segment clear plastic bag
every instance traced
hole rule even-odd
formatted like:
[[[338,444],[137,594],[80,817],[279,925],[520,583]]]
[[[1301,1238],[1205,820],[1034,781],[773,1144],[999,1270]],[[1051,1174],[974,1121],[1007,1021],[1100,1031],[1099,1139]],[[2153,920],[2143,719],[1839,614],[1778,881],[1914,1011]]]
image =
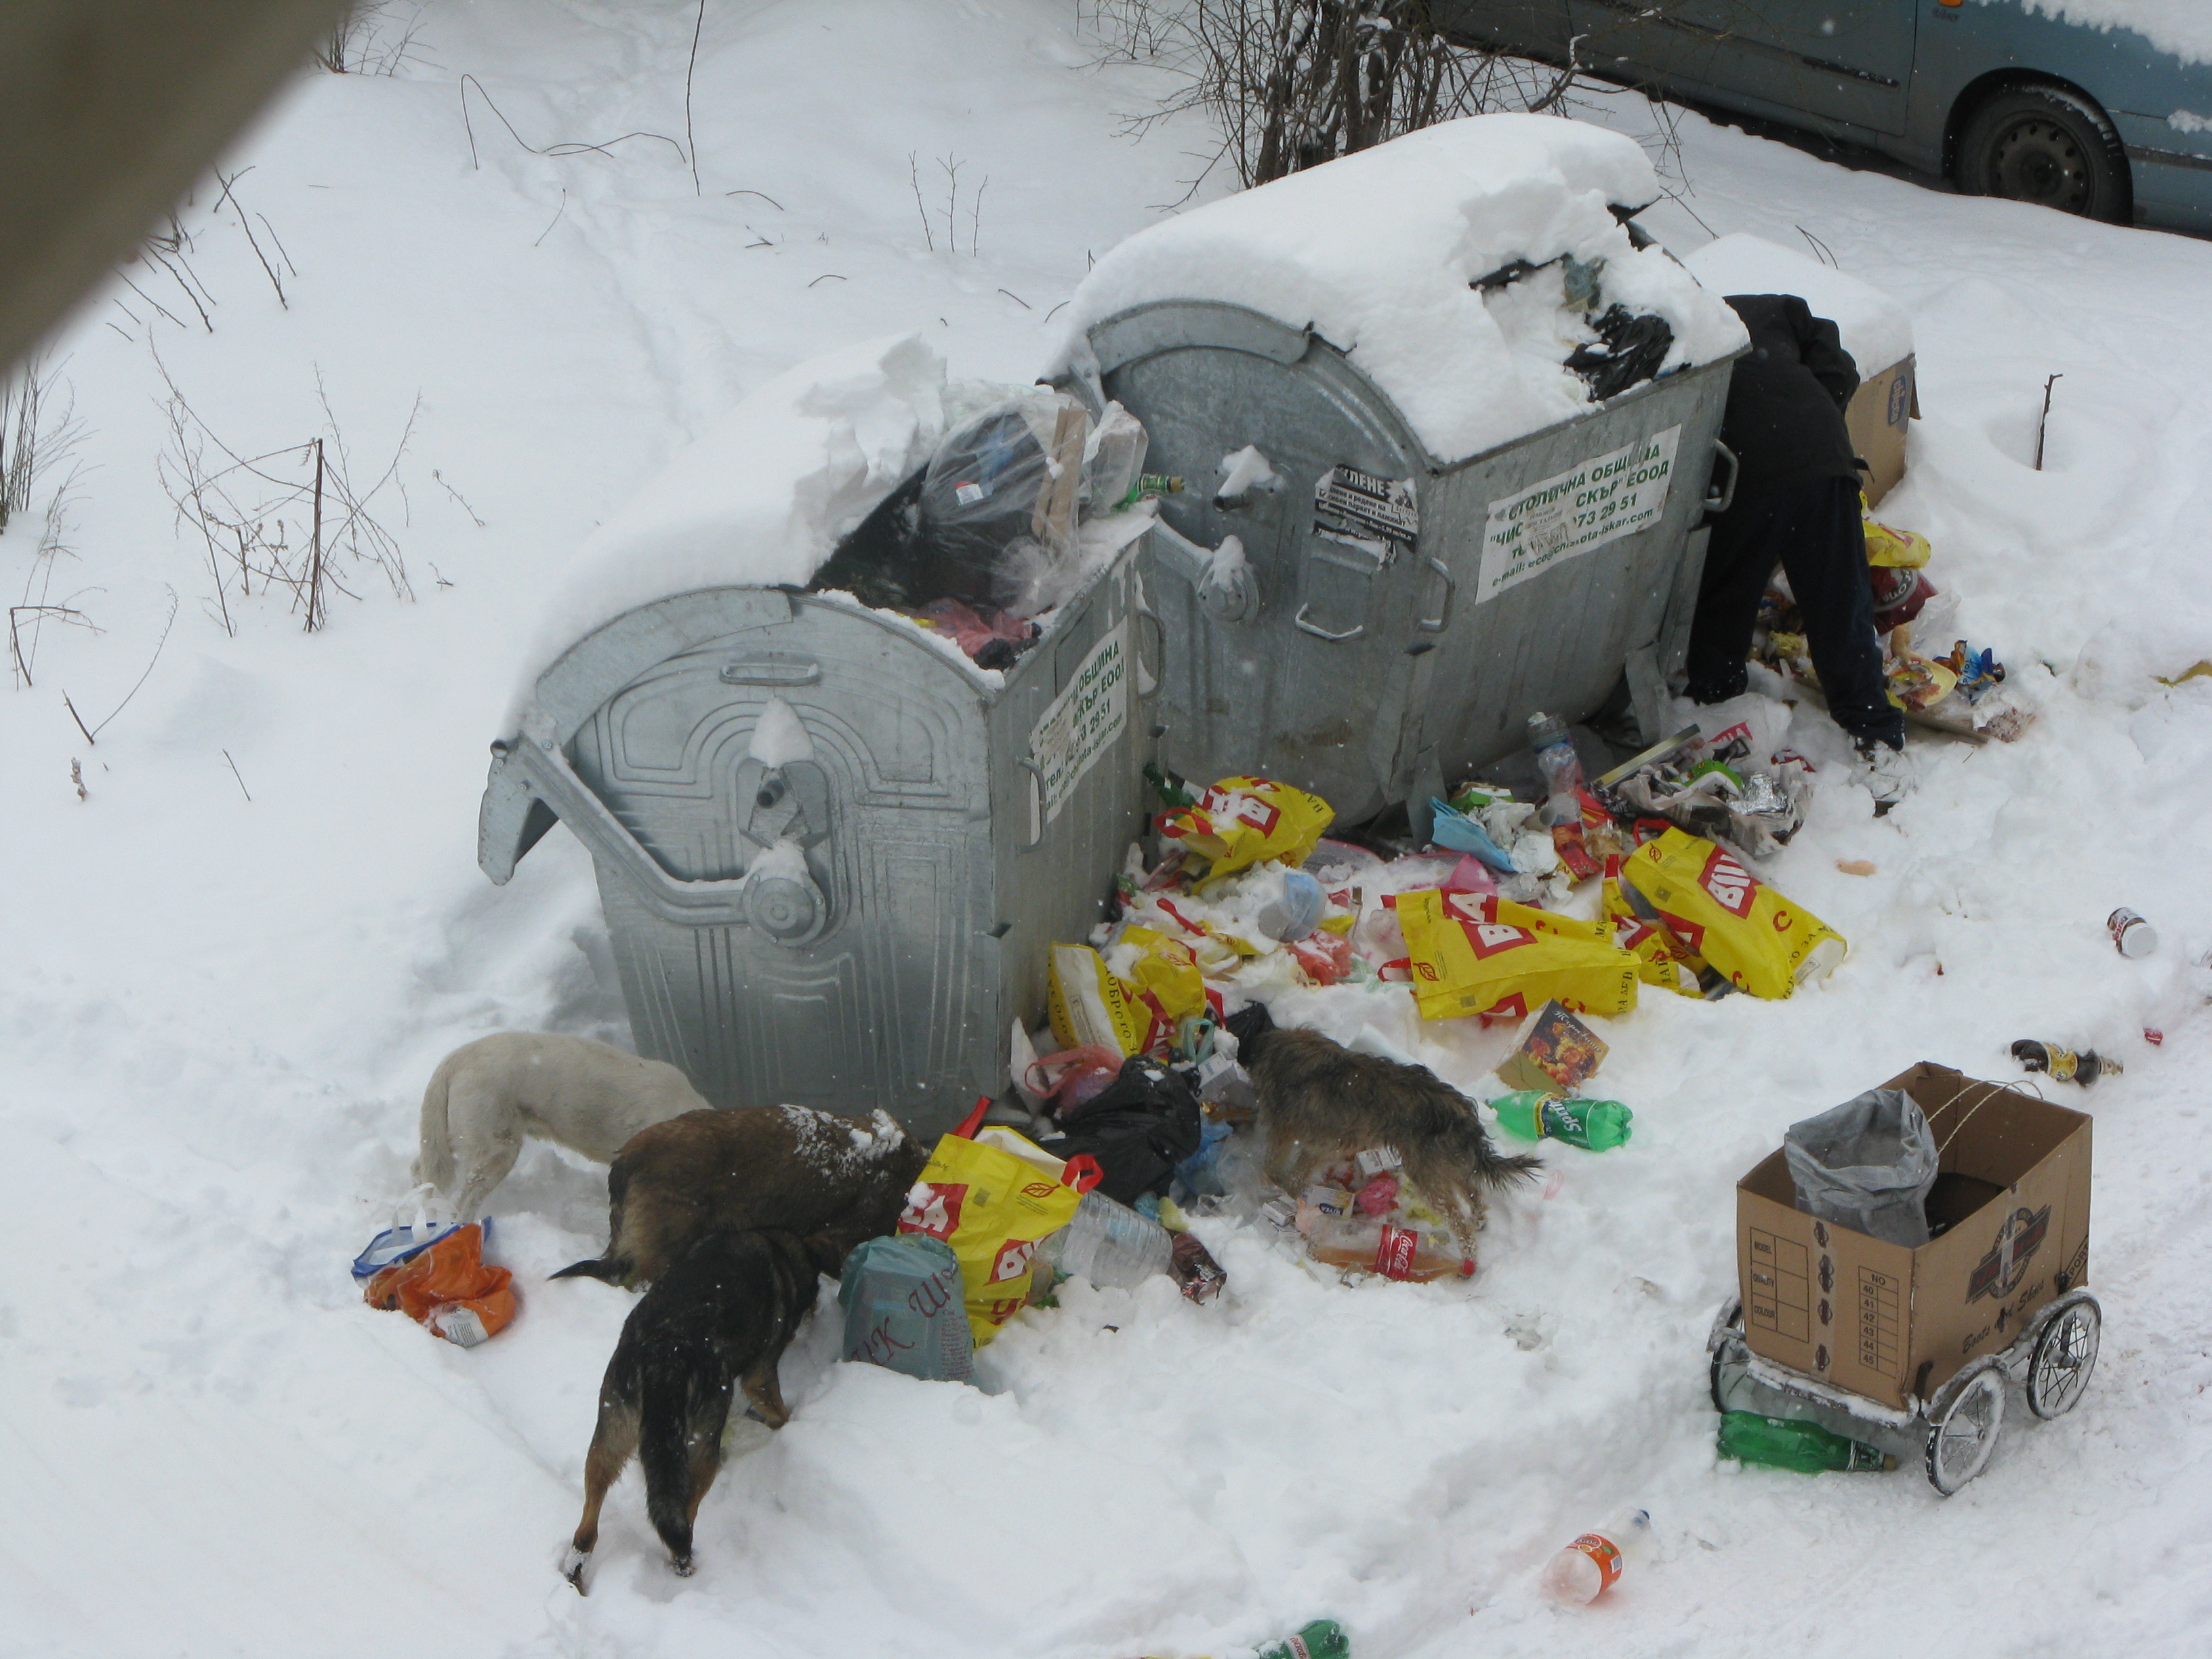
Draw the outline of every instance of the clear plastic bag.
[[[1921,1109],[1902,1090],[1871,1090],[1836,1108],[1792,1125],[1784,1134],[1784,1152],[1801,1209],[1818,1218],[1914,1249],[1929,1240],[1923,1201],[1937,1172],[1939,1152]]]
[[[958,427],[940,443],[924,475],[919,497],[919,541],[928,570],[918,586],[974,605],[1030,616],[1036,593],[1051,586],[1054,573],[1073,558],[1074,516],[1089,418],[1079,399],[1040,388],[992,406]]]

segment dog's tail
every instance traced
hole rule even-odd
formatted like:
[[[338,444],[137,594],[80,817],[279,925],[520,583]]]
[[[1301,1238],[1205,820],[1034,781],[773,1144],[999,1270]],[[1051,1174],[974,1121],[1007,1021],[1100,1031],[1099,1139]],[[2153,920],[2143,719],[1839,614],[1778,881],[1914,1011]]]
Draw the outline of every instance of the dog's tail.
[[[638,1455],[646,1482],[647,1515],[680,1573],[690,1571],[693,1542],[692,1498],[697,1477],[718,1462],[721,1430],[731,1402],[726,1382],[717,1413],[707,1379],[687,1373],[678,1376],[647,1375],[643,1381]]]
[[[629,1270],[629,1264],[619,1257],[611,1255],[605,1257],[577,1261],[550,1274],[551,1279],[587,1277],[617,1285],[623,1283]]]
[[[619,1153],[609,1170],[608,1182],[610,1197],[609,1244],[602,1257],[578,1261],[551,1274],[551,1278],[591,1277],[614,1285],[627,1285],[635,1267],[631,1253],[623,1246],[629,1167]]]
[[[413,1165],[412,1178],[417,1184],[427,1183],[441,1193],[453,1193],[456,1173],[447,1112],[449,1087],[461,1050],[442,1060],[425,1089],[420,1113],[418,1153]]]
[[[1541,1160],[1530,1154],[1507,1155],[1500,1153],[1480,1118],[1470,1105],[1462,1127],[1452,1137],[1459,1144],[1453,1149],[1486,1185],[1502,1188],[1534,1179],[1545,1167]]]

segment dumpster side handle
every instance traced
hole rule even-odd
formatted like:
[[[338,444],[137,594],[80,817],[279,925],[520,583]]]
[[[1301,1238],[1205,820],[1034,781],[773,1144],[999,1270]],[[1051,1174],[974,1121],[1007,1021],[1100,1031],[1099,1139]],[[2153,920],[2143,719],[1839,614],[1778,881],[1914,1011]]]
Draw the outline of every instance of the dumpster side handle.
[[[1045,775],[1041,767],[1032,757],[1023,757],[1018,758],[1018,764],[1033,777],[1035,793],[1031,799],[1031,823],[1036,828],[1036,833],[1020,846],[1019,850],[1025,853],[1032,850],[1042,842],[1045,814],[1044,806],[1046,783]]]
[[[1364,636],[1365,630],[1364,623],[1356,625],[1351,630],[1333,633],[1308,620],[1309,605],[1301,605],[1293,620],[1297,629],[1316,637],[1332,642],[1347,641]]]
[[[1728,446],[1717,438],[1714,442],[1715,471],[1724,460],[1728,468],[1725,488],[1717,487],[1710,477],[1703,507],[1705,514],[1715,515],[1725,514],[1732,506],[1740,473],[1739,459]]]
[[[1455,581],[1446,562],[1441,558],[1432,556],[1428,561],[1431,569],[1443,580],[1444,586],[1443,599],[1437,616],[1433,618],[1417,619],[1417,628],[1422,632],[1434,634],[1444,632],[1450,621],[1455,593]]]
[[[514,743],[495,766],[519,773],[521,784],[559,817],[595,856],[623,870],[641,900],[662,919],[685,926],[738,925],[749,921],[744,903],[747,878],[691,881],[672,876],[574,771],[559,749],[525,740]]]

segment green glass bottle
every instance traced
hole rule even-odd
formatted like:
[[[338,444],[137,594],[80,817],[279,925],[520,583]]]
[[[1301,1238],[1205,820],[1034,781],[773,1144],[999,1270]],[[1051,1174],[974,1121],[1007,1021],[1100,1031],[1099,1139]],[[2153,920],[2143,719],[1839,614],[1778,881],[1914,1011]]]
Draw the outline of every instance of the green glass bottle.
[[[1723,1414],[1718,1440],[1721,1455],[1749,1464],[1785,1468],[1809,1474],[1826,1471],[1877,1472],[1895,1468],[1895,1458],[1875,1448],[1840,1436],[1815,1423],[1765,1417],[1752,1413],[1731,1411]]]
[[[1351,1659],[1352,1650],[1348,1636],[1334,1620],[1318,1620],[1310,1623],[1293,1634],[1260,1650],[1259,1659]]]
[[[1572,1099],[1534,1090],[1511,1093],[1492,1102],[1502,1129],[1521,1139],[1534,1141],[1548,1136],[1584,1150],[1602,1151],[1623,1145],[1631,1138],[1632,1111],[1620,1102]]]

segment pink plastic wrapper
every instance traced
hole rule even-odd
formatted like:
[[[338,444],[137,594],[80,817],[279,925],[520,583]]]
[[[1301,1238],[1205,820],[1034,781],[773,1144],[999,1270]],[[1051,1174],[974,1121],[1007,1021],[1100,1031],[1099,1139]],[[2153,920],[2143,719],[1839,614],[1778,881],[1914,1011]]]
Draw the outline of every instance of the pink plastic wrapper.
[[[1090,1045],[1041,1057],[1030,1066],[1026,1081],[1032,1091],[1045,1098],[1054,1118],[1065,1121],[1074,1117],[1118,1077],[1124,1057],[1117,1050],[1100,1045]]]
[[[990,642],[999,639],[1016,647],[1028,642],[1034,631],[1034,624],[1001,611],[981,612],[956,599],[940,598],[921,607],[918,614],[950,635],[965,654],[973,659]]]

